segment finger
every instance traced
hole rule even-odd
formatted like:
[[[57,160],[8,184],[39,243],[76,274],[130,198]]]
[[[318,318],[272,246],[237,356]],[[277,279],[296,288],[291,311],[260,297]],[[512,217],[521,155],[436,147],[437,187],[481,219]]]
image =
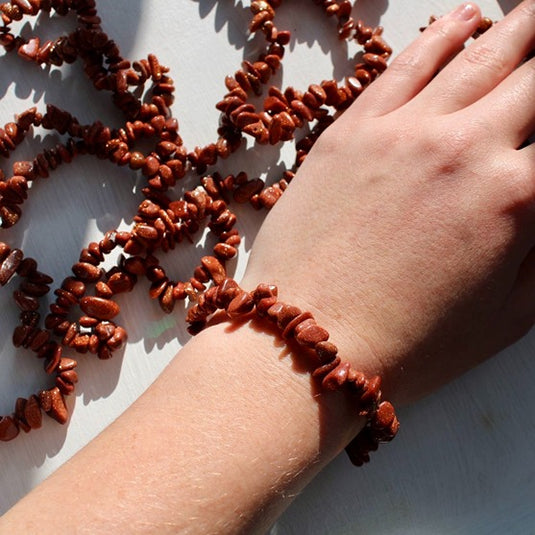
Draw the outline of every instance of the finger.
[[[401,106],[410,100],[426,86],[436,73],[451,56],[459,51],[467,39],[477,28],[481,15],[478,7],[470,2],[461,5],[449,14],[439,19],[429,26],[415,41],[399,54],[384,73],[358,99],[359,112],[371,116],[383,115]]]
[[[461,109],[473,103],[489,92],[508,76],[519,63],[530,53],[535,43],[535,0],[525,0],[506,17],[495,25],[464,50],[439,73],[436,78],[422,93],[428,107],[439,112],[448,113]]]
[[[493,137],[502,139],[516,148],[520,147],[535,131],[535,107],[533,103],[533,95],[535,95],[535,58],[527,62],[517,69],[498,86],[494,90],[474,104],[472,108],[477,116],[488,115],[494,133]],[[492,114],[488,114],[488,110],[492,110]]]

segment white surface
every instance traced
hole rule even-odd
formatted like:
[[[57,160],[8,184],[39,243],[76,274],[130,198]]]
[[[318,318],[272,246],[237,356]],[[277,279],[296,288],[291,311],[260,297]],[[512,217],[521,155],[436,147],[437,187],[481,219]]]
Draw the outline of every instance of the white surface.
[[[533,336],[417,405],[401,412],[402,432],[393,444],[380,448],[369,465],[357,471],[342,455],[295,502],[272,529],[273,534],[502,534],[535,533],[535,446],[534,390],[535,364],[532,357],[535,341]],[[258,41],[250,41],[244,31],[249,17],[248,2],[217,2],[213,0],[118,0],[97,2],[105,30],[119,45],[124,56],[134,61],[153,51],[170,68],[177,87],[177,101],[173,108],[188,148],[214,140],[218,114],[214,106],[224,93],[224,76],[237,70],[242,60],[257,56]],[[0,445],[0,513],[8,508],[112,421],[153,381],[187,338],[182,309],[166,317],[147,296],[147,283],[140,283],[132,294],[120,297],[120,320],[130,334],[125,352],[104,363],[88,355],[78,358],[81,378],[75,399],[68,400],[73,413],[67,427],[46,419],[44,428]],[[137,174],[87,156],[54,171],[48,181],[40,181],[23,207],[23,219],[14,229],[0,232],[0,240],[20,247],[59,283],[68,274],[81,249],[109,229],[128,224],[142,198],[137,189],[142,182]],[[108,95],[93,91],[77,65],[48,73],[13,56],[0,56],[0,125],[35,103],[43,111],[46,103],[54,103],[71,111],[83,123],[99,118],[119,124]],[[340,80],[349,73],[348,52],[335,38],[333,27],[310,0],[285,1],[276,24],[294,33],[284,65],[282,84],[300,88],[333,76]],[[16,396],[26,396],[40,387],[44,378],[40,364],[26,351],[14,351],[10,339],[18,314],[10,299],[11,284],[0,293],[0,348],[2,371],[0,382],[0,415],[10,412]],[[456,0],[421,2],[417,0],[359,0],[354,12],[369,24],[383,24],[387,41],[398,51],[415,37],[430,14],[440,14],[455,6]],[[268,168],[272,177],[285,159],[290,167],[294,154],[274,148],[249,147],[223,164],[222,170],[237,171],[244,168],[253,176]],[[200,255],[194,246],[184,246],[163,260],[172,277],[188,272]],[[241,272],[258,224],[258,216],[247,208],[239,210],[240,228],[245,238],[236,272]],[[23,143],[10,161],[27,158],[41,150],[42,131],[36,130],[37,142]],[[499,19],[515,2],[480,1],[484,13]],[[43,20],[38,26],[39,36],[54,35],[68,27],[70,19],[59,22]],[[183,185],[191,187],[196,178],[190,176]],[[2,160],[0,164],[8,175],[10,165]],[[42,145],[54,146],[47,138]]]

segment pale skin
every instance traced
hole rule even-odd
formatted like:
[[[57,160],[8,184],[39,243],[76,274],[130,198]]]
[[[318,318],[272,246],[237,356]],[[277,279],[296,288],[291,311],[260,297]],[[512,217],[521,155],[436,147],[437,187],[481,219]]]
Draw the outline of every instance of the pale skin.
[[[464,5],[428,28],[320,139],[283,197],[267,218],[257,238],[242,286],[252,290],[260,281],[278,284],[281,299],[313,312],[320,325],[327,327],[342,356],[357,368],[384,376],[384,395],[398,404],[415,400],[517,340],[532,327],[535,316],[535,265],[533,228],[535,221],[535,145],[521,146],[535,130],[535,59],[516,67],[535,47],[535,0],[526,0],[491,30],[446,64],[476,28],[481,14],[474,4]],[[77,533],[263,533],[305,484],[346,445],[362,424],[345,397],[338,394],[319,395],[303,363],[303,355],[290,352],[261,322],[246,322],[232,328],[225,322],[210,327],[189,342],[150,389],[110,427],[0,519],[0,533],[55,533],[59,530]]]

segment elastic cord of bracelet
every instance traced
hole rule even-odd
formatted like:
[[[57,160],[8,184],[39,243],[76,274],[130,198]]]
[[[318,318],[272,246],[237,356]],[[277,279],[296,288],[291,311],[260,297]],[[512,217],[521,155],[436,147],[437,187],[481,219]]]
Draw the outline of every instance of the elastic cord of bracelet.
[[[312,373],[313,378],[318,381],[325,391],[347,391],[354,401],[357,413],[366,418],[366,424],[345,449],[352,463],[359,466],[369,461],[369,453],[376,450],[381,442],[392,441],[399,428],[399,422],[391,403],[382,399],[380,387],[381,381],[379,376],[368,378],[361,372],[353,369],[350,363],[341,360],[337,347],[329,340],[329,333],[316,322],[311,312],[303,311],[297,307],[279,301],[277,286],[262,283],[252,292],[244,291],[232,278],[225,278],[219,285],[211,287],[201,295],[198,301],[188,312],[187,320],[192,327],[192,331],[197,331],[205,325],[207,318],[217,310],[224,310],[230,319],[237,319],[253,313],[262,318],[266,318],[277,327],[285,340],[294,340],[301,346],[313,351],[316,367]]]

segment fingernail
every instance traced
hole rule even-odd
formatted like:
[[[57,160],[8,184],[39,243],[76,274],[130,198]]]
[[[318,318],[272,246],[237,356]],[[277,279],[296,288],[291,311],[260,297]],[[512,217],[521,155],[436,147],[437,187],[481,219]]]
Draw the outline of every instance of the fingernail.
[[[468,21],[472,19],[477,13],[477,9],[474,4],[470,3],[465,3],[456,8],[452,13],[452,16],[460,20]]]

